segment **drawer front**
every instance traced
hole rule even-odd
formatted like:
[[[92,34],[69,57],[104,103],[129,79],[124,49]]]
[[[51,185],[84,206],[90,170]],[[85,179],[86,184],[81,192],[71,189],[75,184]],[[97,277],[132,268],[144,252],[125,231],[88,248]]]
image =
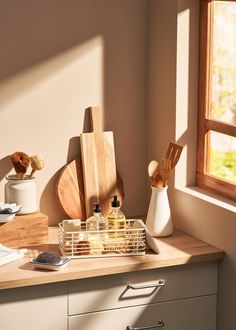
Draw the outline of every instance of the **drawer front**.
[[[99,277],[69,282],[69,315],[72,315],[109,309],[125,307],[164,301],[180,299],[210,294],[216,294],[217,290],[217,264],[213,262],[165,268],[154,270],[142,271],[116,275]]]
[[[48,284],[36,286],[32,286],[6,290],[2,290],[0,294],[0,330],[50,330],[54,329],[59,330],[63,330],[67,329],[67,287],[66,283],[57,283],[53,284]]]
[[[174,330],[216,330],[216,295],[212,295],[212,296],[193,298],[171,302],[158,303],[149,305],[139,306],[100,312],[69,317],[69,330],[112,330],[134,330],[151,329]]]

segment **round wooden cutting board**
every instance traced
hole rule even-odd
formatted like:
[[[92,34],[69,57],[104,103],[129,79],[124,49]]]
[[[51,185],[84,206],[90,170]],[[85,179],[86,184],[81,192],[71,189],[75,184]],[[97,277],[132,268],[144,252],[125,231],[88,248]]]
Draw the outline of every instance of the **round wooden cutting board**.
[[[74,219],[80,219],[85,221],[87,217],[86,215],[84,193],[83,175],[82,166],[82,162],[80,157],[67,164],[59,174],[58,180],[56,186],[56,194],[58,198],[60,204],[62,208],[69,218]],[[124,198],[123,183],[118,173],[117,174],[117,193],[122,204]]]

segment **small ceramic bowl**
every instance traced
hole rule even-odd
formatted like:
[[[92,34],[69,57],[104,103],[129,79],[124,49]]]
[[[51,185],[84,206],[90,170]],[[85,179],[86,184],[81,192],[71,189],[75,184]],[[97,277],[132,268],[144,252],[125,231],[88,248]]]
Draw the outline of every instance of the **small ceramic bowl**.
[[[12,220],[19,211],[20,211],[21,207],[20,205],[16,205],[15,203],[6,203],[0,202],[0,222],[8,222]]]

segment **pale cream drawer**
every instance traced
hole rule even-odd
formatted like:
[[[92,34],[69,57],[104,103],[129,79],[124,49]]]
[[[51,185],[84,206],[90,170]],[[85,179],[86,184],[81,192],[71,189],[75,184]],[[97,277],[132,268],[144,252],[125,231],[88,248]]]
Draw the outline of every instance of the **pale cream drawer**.
[[[17,288],[13,289],[1,290],[0,295],[0,330],[7,330],[63,330],[67,329],[67,287],[66,283],[56,283],[52,284],[49,284]]]
[[[69,308],[69,315],[72,315],[91,312],[124,307],[172,300],[217,293],[217,263],[213,262],[211,263],[203,263],[188,265],[171,267],[154,270],[143,271],[128,273],[117,275],[99,277],[69,282],[68,294]],[[163,281],[165,285],[158,286],[159,282]]]
[[[114,310],[74,316],[69,317],[69,330],[134,330],[151,329],[174,330],[216,330],[216,295],[193,298],[171,302],[158,303],[149,305],[138,306]]]

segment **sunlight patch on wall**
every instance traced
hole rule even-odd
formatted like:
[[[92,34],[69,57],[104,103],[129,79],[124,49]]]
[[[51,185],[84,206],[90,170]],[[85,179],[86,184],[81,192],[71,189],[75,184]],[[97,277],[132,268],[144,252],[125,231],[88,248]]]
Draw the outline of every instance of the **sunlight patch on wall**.
[[[12,106],[21,108],[23,103],[32,101],[35,105],[33,98],[45,95],[51,91],[54,97],[56,92],[63,92],[62,96],[67,99],[84,96],[84,91],[88,88],[93,98],[101,101],[103,97],[103,41],[102,37],[98,36],[58,55],[48,59],[22,72],[7,80],[0,83],[0,111],[9,110]],[[57,98],[61,95],[57,94]]]
[[[176,135],[175,137],[176,141],[180,140],[184,135],[188,129],[188,122],[189,100],[189,55],[190,13],[190,9],[188,8],[178,13],[177,24],[177,44],[176,83]],[[186,178],[187,166],[187,150],[186,146],[183,150],[178,166],[176,168],[175,185],[186,185],[187,177]]]
[[[103,105],[103,41],[100,36],[88,41],[43,62],[23,72],[0,84],[0,118],[1,122],[11,122],[11,129],[13,129],[16,135],[20,136],[20,141],[8,140],[14,143],[8,148],[11,150],[22,146],[26,149],[31,151],[32,147],[39,146],[43,143],[41,138],[42,126],[45,134],[53,138],[54,132],[53,126],[56,130],[58,136],[59,131],[63,129],[64,141],[73,135],[79,135],[83,128],[83,122],[84,108],[92,104],[99,105]],[[3,132],[6,139],[12,133],[7,129]],[[29,141],[33,135],[34,146]],[[77,120],[77,125],[73,125],[74,120]],[[35,122],[40,129],[35,127]]]
[[[83,130],[84,120],[84,109],[92,105],[103,106],[104,100],[104,46],[102,37],[98,36],[87,41],[42,62],[19,73],[7,80],[0,83],[0,122],[7,124],[1,127],[1,149],[0,160],[17,150],[26,152],[31,155],[39,152],[43,153],[46,165],[42,172],[38,174],[38,195],[40,195],[48,180],[67,162],[68,152],[70,152],[70,157],[79,155],[79,149],[73,150],[69,147],[70,140],[74,137],[78,137]],[[3,184],[1,184],[0,194],[3,195]],[[9,170],[9,166],[5,171]]]

